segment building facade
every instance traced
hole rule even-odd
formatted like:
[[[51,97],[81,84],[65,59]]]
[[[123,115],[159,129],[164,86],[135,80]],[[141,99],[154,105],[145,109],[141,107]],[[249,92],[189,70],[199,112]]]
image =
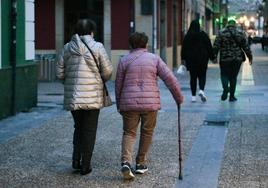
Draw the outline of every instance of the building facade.
[[[184,0],[118,0],[114,1],[110,0],[82,0],[78,1],[66,0],[36,0],[36,5],[35,10],[36,14],[35,18],[36,22],[36,53],[37,57],[51,57],[55,56],[65,43],[69,41],[73,33],[74,25],[79,18],[92,18],[97,24],[98,29],[97,31],[96,40],[104,43],[105,48],[106,48],[114,66],[116,68],[119,58],[123,55],[127,54],[129,50],[128,39],[131,32],[138,31],[145,32],[149,37],[149,50],[159,54],[167,63],[170,68],[175,67],[180,63],[180,48],[182,40],[182,11]],[[115,74],[112,75],[114,79]]]
[[[37,67],[34,61],[35,52],[34,33],[34,0],[22,0],[18,1],[12,0],[0,0],[0,52],[0,115],[0,119],[21,111],[26,111],[37,104]]]

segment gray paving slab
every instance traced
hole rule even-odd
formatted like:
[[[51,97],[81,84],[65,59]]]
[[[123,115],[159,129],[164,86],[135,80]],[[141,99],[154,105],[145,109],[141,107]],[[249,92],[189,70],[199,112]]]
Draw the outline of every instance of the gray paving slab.
[[[268,146],[268,125],[267,127],[268,115],[241,115],[241,116],[229,123],[229,132],[225,146],[224,158],[221,171],[219,178],[219,188],[232,187],[236,188],[245,187],[259,187],[268,187]]]
[[[201,127],[195,140],[188,158],[187,159],[183,168],[183,180],[177,180],[175,187],[178,188],[213,188],[217,187],[218,183],[218,176],[220,171],[221,163],[223,155],[225,139],[228,130],[226,126],[209,126],[205,125]]]

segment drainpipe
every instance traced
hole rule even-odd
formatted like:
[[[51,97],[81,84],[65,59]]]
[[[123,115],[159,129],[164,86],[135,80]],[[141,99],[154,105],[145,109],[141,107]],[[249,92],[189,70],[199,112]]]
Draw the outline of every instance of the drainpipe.
[[[152,0],[152,11],[153,9],[152,16],[153,14],[152,19],[152,53],[156,53],[157,45],[157,2],[156,0]]]
[[[14,115],[16,114],[16,31],[17,13],[17,0],[11,0],[11,28],[10,53],[10,61],[12,69],[12,77],[11,94],[11,114]]]

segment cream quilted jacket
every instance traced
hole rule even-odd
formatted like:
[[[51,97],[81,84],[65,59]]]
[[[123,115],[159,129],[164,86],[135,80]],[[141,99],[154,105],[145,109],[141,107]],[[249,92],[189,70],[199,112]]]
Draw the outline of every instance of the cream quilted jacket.
[[[101,43],[97,42],[89,35],[81,36],[81,39],[77,34],[72,37],[70,42],[65,45],[61,53],[59,54],[57,62],[57,77],[64,81],[64,108],[67,110],[80,110],[99,109],[103,107],[103,85],[102,80],[95,62],[91,54],[87,48],[81,40],[82,39],[86,42],[93,52],[99,64],[101,74],[105,81],[109,80],[112,74],[112,65],[104,47]]]

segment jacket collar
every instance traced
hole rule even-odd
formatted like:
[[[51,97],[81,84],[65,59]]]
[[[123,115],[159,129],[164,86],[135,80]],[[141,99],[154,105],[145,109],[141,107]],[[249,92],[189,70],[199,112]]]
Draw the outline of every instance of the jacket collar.
[[[145,48],[136,48],[138,49],[134,49],[130,50],[131,53],[140,52],[147,52],[149,50]]]

